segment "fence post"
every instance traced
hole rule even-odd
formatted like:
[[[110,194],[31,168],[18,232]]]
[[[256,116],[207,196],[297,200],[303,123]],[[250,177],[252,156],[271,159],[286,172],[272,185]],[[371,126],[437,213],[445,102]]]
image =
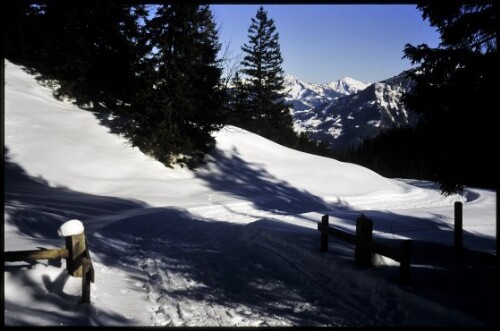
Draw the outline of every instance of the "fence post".
[[[94,272],[91,270],[92,266],[91,262],[89,259],[85,258],[83,261],[83,265],[82,266],[83,270],[82,281],[82,303],[90,303],[90,292],[91,288],[92,274],[90,273]]]
[[[462,206],[464,205],[459,201],[454,202],[454,247],[456,256],[459,260],[461,258],[463,250],[463,211]]]
[[[410,273],[412,242],[411,240],[402,240],[401,242],[400,253],[400,267],[399,280],[401,284],[405,285],[409,285],[410,281]]]
[[[76,277],[82,277],[83,273],[83,269],[82,265],[86,252],[86,246],[85,233],[65,237],[66,243],[66,248],[69,254],[68,258],[66,259],[67,263],[67,270],[70,275]]]
[[[356,235],[355,258],[355,264],[362,266],[367,266],[371,265],[371,253],[370,246],[372,239],[373,221],[365,217],[362,213],[356,220]]]
[[[329,216],[327,215],[323,215],[325,216],[322,216],[321,224],[320,241],[321,239],[320,246],[320,252],[324,252],[328,250],[328,238],[329,232],[328,234],[329,220]]]

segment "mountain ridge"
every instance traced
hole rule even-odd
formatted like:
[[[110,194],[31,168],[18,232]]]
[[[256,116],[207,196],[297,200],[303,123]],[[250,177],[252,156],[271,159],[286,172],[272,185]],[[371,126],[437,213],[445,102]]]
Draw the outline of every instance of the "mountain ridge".
[[[285,89],[284,90],[287,94],[285,101],[290,102],[295,111],[302,111],[314,108],[322,104],[350,94],[355,93],[365,88],[371,84],[365,83],[349,77],[343,77],[337,80],[328,83],[320,84],[303,81],[296,77],[290,74],[284,74]]]
[[[398,75],[381,81],[370,84],[363,83],[349,77],[345,77],[335,82],[324,84],[305,83],[290,75],[285,76],[285,81],[290,92],[285,99],[292,107],[292,116],[294,120],[294,127],[297,132],[308,132],[312,139],[328,142],[333,150],[344,150],[357,147],[365,140],[374,137],[385,130],[401,126],[414,125],[417,120],[416,115],[408,112],[401,99],[402,95],[413,88],[414,83],[405,76],[407,72],[403,72]],[[329,95],[324,91],[330,91]],[[315,91],[320,92],[314,95]]]

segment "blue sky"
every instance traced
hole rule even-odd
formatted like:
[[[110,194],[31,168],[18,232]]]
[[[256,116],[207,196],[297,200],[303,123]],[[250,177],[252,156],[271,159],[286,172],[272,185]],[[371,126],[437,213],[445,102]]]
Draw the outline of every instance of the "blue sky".
[[[439,43],[439,36],[435,29],[422,19],[421,12],[413,5],[263,5],[269,17],[274,19],[280,38],[281,51],[284,59],[283,68],[285,72],[293,75],[302,80],[315,83],[325,83],[347,76],[365,82],[374,82],[389,78],[411,67],[411,63],[406,59],[402,59],[404,46],[407,42],[414,45],[423,43],[436,47]],[[229,42],[232,57],[241,54],[241,46],[248,42],[247,31],[259,7],[258,5],[211,5],[220,33],[220,41],[224,48]]]

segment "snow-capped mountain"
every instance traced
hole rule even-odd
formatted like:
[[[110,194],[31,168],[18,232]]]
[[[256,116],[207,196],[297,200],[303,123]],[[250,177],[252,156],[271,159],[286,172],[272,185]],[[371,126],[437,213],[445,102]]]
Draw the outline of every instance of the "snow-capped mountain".
[[[372,84],[365,88],[352,79],[339,80],[339,84],[330,83],[329,86],[337,91],[342,89],[346,95],[319,105],[312,109],[300,110],[294,108],[292,112],[295,128],[298,132],[308,131],[312,138],[329,142],[334,150],[341,150],[356,147],[365,139],[374,137],[385,129],[412,124],[417,120],[414,114],[410,116],[401,100],[402,94],[412,88],[413,83],[403,74]],[[349,91],[358,91],[349,93]]]
[[[305,82],[287,73],[284,77],[285,87],[284,91],[289,95],[284,100],[293,105],[291,106],[295,112],[301,112],[309,110],[339,98],[343,96],[355,93],[369,86],[369,84],[358,81],[352,78],[346,77],[339,79],[339,80],[324,84],[317,84]]]
[[[345,77],[333,82],[323,85],[327,88],[331,88],[331,89],[340,93],[344,95],[349,95],[358,92],[366,88],[371,84],[361,82],[349,77]]]

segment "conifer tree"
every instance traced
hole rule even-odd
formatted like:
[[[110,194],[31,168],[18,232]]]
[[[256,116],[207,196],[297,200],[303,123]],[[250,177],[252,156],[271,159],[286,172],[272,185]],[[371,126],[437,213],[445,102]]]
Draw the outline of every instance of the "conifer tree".
[[[493,152],[484,152],[479,146],[496,140],[495,115],[492,106],[497,103],[496,83],[498,79],[498,24],[494,2],[476,3],[453,1],[449,3],[426,3],[419,6],[425,18],[429,19],[431,25],[436,27],[441,36],[441,42],[438,48],[431,48],[424,44],[418,46],[406,45],[404,52],[407,57],[420,66],[410,77],[416,81],[416,87],[405,98],[410,110],[421,113],[423,118],[418,129],[427,143],[422,145],[426,150],[424,162],[434,175],[434,179],[440,182],[443,191],[448,193],[460,190],[464,185],[478,185],[494,187],[494,179],[498,170]]]
[[[151,44],[157,51],[152,58],[153,68],[153,79],[145,111],[140,115],[138,136],[147,138],[137,140],[140,147],[166,164],[170,164],[177,158],[178,162],[194,166],[203,159],[204,155],[214,147],[215,143],[211,133],[221,127],[223,120],[221,112],[222,102],[222,89],[220,85],[222,70],[217,56],[220,48],[217,32],[212,13],[208,6],[172,4],[160,6],[154,18],[147,23]]]
[[[57,82],[59,86],[54,85],[56,96],[73,98],[76,104],[97,110],[101,107],[127,115],[119,121],[121,126],[117,131],[123,133],[145,152],[170,165],[175,159],[193,166],[216,144],[210,133],[221,127],[224,118],[221,110],[224,94],[220,79],[222,69],[217,58],[220,47],[216,26],[209,6],[171,4],[158,6],[157,15],[148,21],[144,5],[60,2],[45,2],[39,5],[22,2],[8,4],[9,12],[12,16],[6,23],[10,26],[6,34],[7,58],[31,69],[43,80]]]
[[[279,36],[273,19],[268,18],[267,13],[261,5],[248,30],[248,44],[244,44],[242,48],[244,55],[241,72],[246,79],[245,84],[245,91],[248,95],[248,108],[251,114],[250,129],[271,139],[284,141],[288,139],[295,139],[296,135],[293,131],[293,124],[288,105],[284,103],[283,99],[285,95],[282,65],[283,61],[281,54],[279,42]]]
[[[229,99],[229,114],[227,119],[228,123],[237,126],[241,127],[245,127],[252,119],[249,107],[248,106],[248,92],[246,86],[243,81],[238,71],[236,71],[232,80],[232,89],[229,90],[230,95],[228,99]]]

